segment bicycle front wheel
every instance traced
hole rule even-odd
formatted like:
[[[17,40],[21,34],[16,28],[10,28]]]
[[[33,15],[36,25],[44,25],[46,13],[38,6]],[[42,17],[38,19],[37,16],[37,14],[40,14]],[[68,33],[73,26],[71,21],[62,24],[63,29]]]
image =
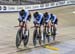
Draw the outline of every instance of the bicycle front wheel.
[[[26,30],[24,35],[23,33],[24,40],[23,38],[24,47],[25,46],[27,46],[29,38],[29,29],[28,31],[28,35],[26,35]]]
[[[37,30],[35,30],[33,34],[33,45],[36,46],[37,38]]]
[[[53,38],[53,40],[55,40],[56,34],[56,29],[53,28],[55,27],[51,27],[51,35]]]
[[[16,47],[18,48],[20,46],[22,38],[22,34],[21,30],[18,30],[16,36]]]

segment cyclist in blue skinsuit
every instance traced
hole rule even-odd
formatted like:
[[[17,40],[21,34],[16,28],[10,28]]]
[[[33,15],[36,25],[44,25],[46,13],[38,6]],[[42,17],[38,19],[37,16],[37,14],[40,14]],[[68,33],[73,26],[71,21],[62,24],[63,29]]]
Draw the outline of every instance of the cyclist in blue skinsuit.
[[[29,11],[27,10],[21,9],[23,10],[19,11],[19,16],[18,20],[19,22],[19,26],[25,26],[26,32],[27,30],[26,35],[28,32],[27,21],[30,21],[31,17],[31,15]]]
[[[54,28],[56,31],[57,34],[57,31],[58,19],[59,18],[55,17],[57,16],[51,13],[50,16],[51,16],[50,19]]]
[[[48,26],[49,29],[48,34],[48,35],[52,35],[50,33],[51,28],[50,19],[51,17],[49,13],[47,12],[45,12],[44,15],[44,22],[45,24],[44,25]]]
[[[41,31],[41,27],[43,24],[43,14],[36,12],[33,14],[34,20],[33,19],[34,27],[39,26],[40,30]],[[41,35],[42,37],[43,35],[42,34],[40,31]],[[44,39],[42,38],[41,38],[42,40]]]
[[[49,33],[51,29],[50,30],[51,27],[51,23],[53,25],[55,29],[56,29],[58,22],[58,21],[57,17],[53,14],[52,13],[50,14],[47,12],[45,12],[44,15],[45,23],[48,24],[49,28]]]
[[[34,21],[33,19],[34,27],[36,25],[40,25],[40,27],[43,23],[42,24],[43,18],[43,14],[36,12],[32,15],[34,16]]]

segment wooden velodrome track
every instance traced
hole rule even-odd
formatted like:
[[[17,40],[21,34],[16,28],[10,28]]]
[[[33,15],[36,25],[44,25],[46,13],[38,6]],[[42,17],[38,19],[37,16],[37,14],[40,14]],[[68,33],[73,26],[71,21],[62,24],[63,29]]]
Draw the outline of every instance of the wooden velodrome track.
[[[35,51],[33,50],[35,49],[30,50],[32,49],[25,51],[19,52],[18,53],[19,49],[17,49],[15,45],[16,33],[18,29],[18,28],[13,27],[17,25],[18,25],[18,20],[17,22],[18,14],[19,13],[0,13],[0,54],[29,54],[27,53],[31,54],[29,52]],[[70,5],[72,6],[65,6],[51,9],[41,10],[36,10],[39,12],[43,13],[47,11],[48,12],[53,13],[57,16],[59,21],[58,24],[58,32],[60,33],[57,34],[56,41],[58,42],[59,41],[59,43],[57,43],[58,44],[57,45],[63,42],[71,40],[74,40],[75,42],[75,14],[71,12],[74,12],[75,10],[75,5]],[[30,37],[28,45],[28,47],[33,47],[32,38],[33,38],[32,33],[33,33],[33,29],[30,29]],[[31,28],[29,27],[33,26],[32,20],[31,23],[30,21],[28,27]],[[31,11],[32,15],[33,13],[34,12],[36,11]],[[23,45],[20,47],[23,48]],[[39,54],[41,53],[37,53],[35,54]],[[38,47],[37,51],[39,49]],[[42,49],[41,47],[40,49]]]

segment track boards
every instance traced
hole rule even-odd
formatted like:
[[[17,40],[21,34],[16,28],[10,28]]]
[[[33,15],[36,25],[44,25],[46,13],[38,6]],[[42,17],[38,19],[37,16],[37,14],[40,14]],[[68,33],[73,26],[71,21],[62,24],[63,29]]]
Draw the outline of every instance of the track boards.
[[[31,47],[19,48],[17,52],[28,51],[35,49],[36,51],[36,49],[45,48],[50,50],[57,51],[60,49],[49,44],[45,44],[47,45],[35,46],[37,47]]]

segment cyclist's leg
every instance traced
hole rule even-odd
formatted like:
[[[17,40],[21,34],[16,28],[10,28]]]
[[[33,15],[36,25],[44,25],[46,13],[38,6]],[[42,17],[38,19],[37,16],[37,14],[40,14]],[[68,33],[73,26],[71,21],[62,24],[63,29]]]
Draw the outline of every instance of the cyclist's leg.
[[[37,34],[39,35],[38,38],[40,37],[41,33],[41,26],[38,24],[36,24],[37,28]]]
[[[28,19],[29,21],[28,17],[26,20],[25,18],[23,19],[24,25],[25,33],[28,37],[28,28],[29,30],[28,25]]]
[[[45,22],[43,25],[43,37],[42,35],[43,44],[45,44],[45,37],[46,39],[45,34],[46,36],[45,32],[46,28],[45,27]]]
[[[58,19],[56,19],[55,23],[56,33],[58,33],[57,28],[58,23]]]
[[[43,37],[44,27],[42,24],[41,29],[41,39],[43,42]]]
[[[48,25],[48,35],[51,35],[51,22],[49,20]]]
[[[25,27],[26,35],[28,35],[28,26],[27,25],[29,24],[25,23]]]
[[[48,26],[47,28],[48,24],[46,21],[43,26],[44,27],[43,31],[44,29],[43,34],[43,43],[46,44],[46,37],[47,39],[48,41],[48,31],[50,30],[47,30]]]
[[[24,25],[23,20],[22,18],[18,18],[20,28],[18,29],[22,30],[20,32],[21,34],[23,27],[22,26]]]
[[[50,34],[51,36],[50,31],[50,22],[47,22],[45,26],[46,26],[45,30],[46,28],[46,37],[49,45],[50,41]]]
[[[51,25],[53,26],[53,32],[54,30],[53,34],[56,35],[56,29],[55,24]]]
[[[54,27],[56,31],[57,34],[57,29],[58,19],[56,19],[54,23]]]
[[[37,23],[33,22],[34,23],[34,27],[33,38],[33,44],[36,48],[36,45],[37,41],[36,43],[37,37],[36,33],[37,31],[36,24]]]
[[[39,33],[41,37],[41,25],[39,28]]]

